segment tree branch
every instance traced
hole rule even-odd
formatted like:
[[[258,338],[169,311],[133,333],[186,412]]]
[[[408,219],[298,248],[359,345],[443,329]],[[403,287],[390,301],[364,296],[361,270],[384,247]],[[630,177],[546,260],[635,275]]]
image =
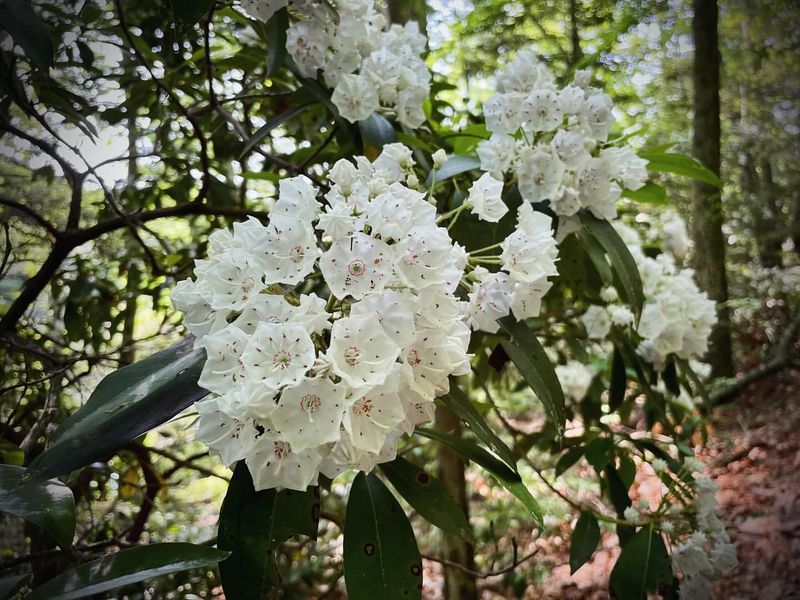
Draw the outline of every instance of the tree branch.
[[[58,238],[61,234],[54,224],[53,224],[37,212],[29,207],[15,200],[6,198],[0,197],[0,205],[3,205],[26,215],[34,221],[51,235],[55,238]]]

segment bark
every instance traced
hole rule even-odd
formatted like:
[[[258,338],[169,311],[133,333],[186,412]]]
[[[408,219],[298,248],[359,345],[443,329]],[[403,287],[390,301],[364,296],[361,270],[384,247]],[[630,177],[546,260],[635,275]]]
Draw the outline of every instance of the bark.
[[[722,228],[724,220],[721,193],[719,189],[701,182],[694,182],[692,202],[692,232],[695,246],[694,261],[698,283],[717,303],[719,320],[711,336],[708,358],[714,376],[732,376],[734,372],[733,366],[729,308],[727,307],[728,287],[725,265],[726,243]],[[694,9],[693,34],[695,49],[695,58],[693,62],[694,106],[693,149],[695,157],[715,174],[720,175],[720,56],[718,38],[718,8],[716,0],[693,0]]]
[[[768,157],[761,160],[762,200],[756,210],[762,209],[765,221],[769,229],[766,235],[759,238],[760,253],[762,257],[762,264],[766,267],[782,267],[782,245],[786,231],[785,227],[779,222],[780,210],[779,201],[781,191],[773,176],[772,165]]]
[[[570,26],[571,51],[570,62],[570,66],[576,66],[583,56],[582,48],[580,44],[579,25],[579,8],[578,6],[579,0],[570,0],[569,4]]]
[[[469,518],[469,505],[466,491],[465,464],[462,458],[448,446],[440,443],[438,451],[438,477],[450,494]],[[443,600],[477,600],[478,596],[475,576],[459,568],[443,565],[444,580],[443,589]],[[453,536],[442,534],[442,551],[444,559],[456,563],[473,572],[475,571],[474,556],[474,548],[469,542]],[[445,430],[456,436],[460,435],[461,428],[457,417],[448,409],[441,407],[436,412],[436,424],[439,429]]]

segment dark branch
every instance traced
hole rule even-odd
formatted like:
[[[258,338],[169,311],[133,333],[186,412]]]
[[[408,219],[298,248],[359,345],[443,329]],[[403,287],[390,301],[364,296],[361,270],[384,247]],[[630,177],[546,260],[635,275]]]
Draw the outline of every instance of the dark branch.
[[[54,237],[57,238],[61,235],[56,226],[51,223],[41,215],[29,207],[15,200],[0,197],[0,205],[4,205],[29,217]]]

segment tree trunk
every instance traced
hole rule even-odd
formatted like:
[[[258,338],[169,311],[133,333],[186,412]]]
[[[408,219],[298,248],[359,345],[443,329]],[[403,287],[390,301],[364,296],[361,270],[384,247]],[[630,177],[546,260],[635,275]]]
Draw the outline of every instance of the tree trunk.
[[[728,297],[728,288],[725,264],[726,244],[722,229],[724,220],[721,193],[719,189],[701,182],[694,182],[692,204],[692,232],[695,246],[694,261],[698,283],[717,303],[719,321],[711,335],[708,358],[714,376],[732,376],[734,372],[732,356],[730,313],[727,303]],[[693,34],[695,49],[695,58],[693,62],[694,106],[693,149],[695,157],[715,174],[720,175],[720,55],[718,43],[718,8],[716,0],[694,0]]]
[[[438,451],[438,477],[459,506],[464,510],[465,515],[469,516],[469,507],[466,490],[465,471],[465,464],[462,458],[448,446],[440,443]],[[443,595],[444,600],[477,600],[478,594],[474,575],[456,567],[443,565],[444,576]],[[474,558],[474,549],[470,543],[462,539],[442,533],[442,552],[445,559],[458,564],[471,571],[475,571]],[[447,432],[460,437],[461,428],[457,417],[448,409],[441,407],[436,410],[436,427]]]
[[[569,5],[570,27],[571,51],[570,62],[570,66],[576,66],[583,56],[582,48],[580,44],[579,25],[579,13],[578,4],[579,0],[570,0]]]
[[[786,235],[786,229],[780,222],[780,205],[781,189],[774,180],[771,162],[768,157],[764,157],[761,162],[762,194],[762,200],[756,209],[762,208],[764,212],[764,218],[770,229],[769,233],[760,239],[759,243],[762,248],[763,259],[762,264],[766,267],[782,267],[782,245]]]

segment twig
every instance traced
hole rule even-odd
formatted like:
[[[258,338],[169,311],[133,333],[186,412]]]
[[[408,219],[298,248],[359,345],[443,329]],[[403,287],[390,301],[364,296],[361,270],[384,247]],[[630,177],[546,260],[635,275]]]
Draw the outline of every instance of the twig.
[[[456,568],[473,576],[478,579],[483,579],[500,575],[507,573],[513,570],[536,555],[541,550],[538,548],[518,559],[514,555],[511,564],[501,569],[482,572],[475,571],[463,566],[459,563],[442,558],[428,555],[420,555],[423,559],[442,564],[446,566]],[[516,546],[514,546],[515,550],[516,555]]]

